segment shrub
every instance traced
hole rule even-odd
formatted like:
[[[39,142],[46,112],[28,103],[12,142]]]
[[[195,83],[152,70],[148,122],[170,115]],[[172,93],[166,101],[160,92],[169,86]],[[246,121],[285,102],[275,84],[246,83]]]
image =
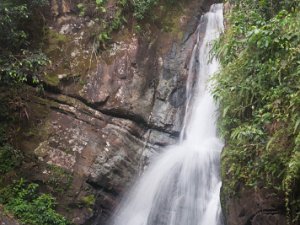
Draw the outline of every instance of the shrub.
[[[28,49],[31,45],[30,37],[35,36],[33,32],[39,32],[37,27],[34,31],[28,24],[32,22],[33,15],[37,21],[39,17],[38,17],[36,12],[39,6],[45,5],[47,1],[45,0],[12,1],[4,0],[0,5],[0,33],[5,35],[0,35],[0,47],[1,51],[0,60],[0,83],[10,84],[15,82],[20,83],[28,80],[37,83],[38,79],[38,70],[48,62],[44,54],[37,50],[33,51],[29,51]]]
[[[32,183],[27,184],[22,178],[19,182],[0,190],[0,203],[4,205],[5,210],[11,213],[23,223],[29,225],[65,225],[70,224],[64,217],[60,215],[54,210],[55,204],[55,199],[51,195],[47,194],[38,194],[38,184]]]

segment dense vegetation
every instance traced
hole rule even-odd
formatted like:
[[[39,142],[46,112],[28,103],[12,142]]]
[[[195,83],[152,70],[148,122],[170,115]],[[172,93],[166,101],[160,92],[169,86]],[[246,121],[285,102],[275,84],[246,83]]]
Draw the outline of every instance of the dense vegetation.
[[[22,82],[29,80],[31,82],[38,83],[38,74],[39,68],[47,63],[46,57],[38,50],[38,46],[34,46],[34,40],[40,35],[41,29],[41,24],[38,24],[40,15],[38,10],[48,2],[45,0],[31,0],[15,1],[5,0],[0,2],[0,30],[1,34],[6,34],[0,36],[0,80],[1,84],[8,84]]]
[[[5,107],[7,102],[2,102],[0,109],[0,119],[1,123],[0,130],[0,206],[2,205],[5,212],[12,214],[24,224],[29,225],[65,225],[70,223],[66,219],[55,211],[55,199],[50,194],[40,193],[38,184],[26,182],[22,179],[15,181],[8,185],[6,179],[10,179],[9,171],[10,172],[18,169],[24,157],[21,151],[17,149],[11,144],[10,137],[11,132],[10,128],[17,118],[15,114],[9,115],[8,114],[13,112],[9,109]],[[59,179],[58,175],[55,173],[53,179]],[[1,96],[1,100],[8,100]]]
[[[10,180],[9,173],[20,165],[23,159],[23,156],[20,150],[16,149],[12,142],[12,137],[17,124],[22,120],[28,119],[28,115],[25,104],[20,97],[22,94],[22,84],[26,82],[32,85],[37,85],[39,82],[39,74],[42,67],[46,65],[48,61],[46,57],[40,50],[40,39],[42,36],[43,26],[40,9],[49,3],[47,0],[24,0],[20,1],[5,0],[0,3],[0,86],[1,93],[0,96],[1,105],[0,103],[0,206],[2,205],[5,211],[12,214],[24,224],[32,225],[49,224],[64,225],[69,223],[54,210],[55,206],[54,198],[48,194],[39,194],[38,185],[34,183],[26,183],[22,179],[18,182],[8,185],[6,179]]]
[[[274,0],[270,1],[262,0],[257,1],[247,0],[232,0],[230,12],[228,12],[226,20],[227,26],[225,33],[215,45],[215,49],[222,65],[220,73],[215,76],[216,84],[214,94],[221,104],[222,114],[220,121],[220,129],[226,141],[226,145],[222,157],[222,175],[226,194],[231,195],[239,191],[239,187],[266,188],[279,195],[285,195],[287,213],[290,223],[299,224],[300,218],[300,108],[300,6],[298,1],[287,0],[283,1]]]
[[[54,211],[55,202],[53,197],[48,194],[38,194],[38,184],[30,183],[26,183],[21,179],[20,181],[14,184],[0,190],[0,203],[5,205],[5,210],[11,213],[17,218],[24,224],[33,225],[48,225],[65,225],[70,224],[63,217]]]

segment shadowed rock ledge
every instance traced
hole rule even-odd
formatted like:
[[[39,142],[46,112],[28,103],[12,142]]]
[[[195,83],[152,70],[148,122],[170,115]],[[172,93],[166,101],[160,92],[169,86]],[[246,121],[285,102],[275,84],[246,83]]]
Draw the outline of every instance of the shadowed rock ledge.
[[[271,190],[260,189],[252,190],[241,190],[234,196],[225,196],[221,194],[223,211],[225,218],[225,224],[232,225],[283,225],[287,224],[286,221],[284,198],[283,196],[280,198],[275,195]]]

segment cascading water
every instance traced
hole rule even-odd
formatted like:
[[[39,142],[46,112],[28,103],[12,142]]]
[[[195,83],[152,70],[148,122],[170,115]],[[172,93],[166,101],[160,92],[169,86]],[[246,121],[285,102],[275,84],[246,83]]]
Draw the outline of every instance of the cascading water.
[[[210,59],[209,54],[211,47],[211,42],[217,38],[223,29],[223,8],[222,4],[216,4],[211,7],[209,12],[204,15],[198,28],[198,39],[194,49],[190,65],[190,71],[196,71],[197,81],[193,89],[191,88],[192,78],[195,74],[190,72],[187,87],[188,96],[187,111],[180,142],[176,145],[170,147],[155,160],[149,167],[131,191],[115,214],[111,222],[112,225],[217,225],[221,224],[221,213],[219,195],[221,184],[219,173],[219,167],[220,153],[223,146],[222,142],[217,136],[216,124],[217,114],[217,107],[210,92],[207,82],[209,77],[218,70],[218,63],[215,58]],[[206,27],[204,37],[200,38],[199,32],[202,30],[204,25]],[[194,57],[199,57],[194,61]]]

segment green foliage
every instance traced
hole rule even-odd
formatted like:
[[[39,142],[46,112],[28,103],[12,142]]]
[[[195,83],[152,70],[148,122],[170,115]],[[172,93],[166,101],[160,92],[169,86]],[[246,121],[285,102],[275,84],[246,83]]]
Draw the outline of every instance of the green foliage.
[[[134,17],[138,19],[143,19],[147,14],[150,10],[152,8],[156,5],[158,4],[158,0],[133,0],[134,13]]]
[[[89,195],[82,197],[82,199],[83,203],[87,206],[93,206],[94,205],[96,200],[94,195]]]
[[[97,10],[103,13],[107,11],[106,10],[104,6],[103,6],[106,2],[106,0],[95,0],[96,4],[96,10]]]
[[[107,44],[110,42],[113,31],[118,31],[124,23],[128,23],[124,16],[128,9],[128,0],[122,0],[115,3],[114,7],[111,7],[111,5],[107,5],[107,0],[87,0],[78,4],[77,7],[79,11],[79,16],[88,16],[93,18],[97,22],[97,26],[93,27],[96,29],[91,32],[91,36],[95,43],[97,48],[105,49]]]
[[[64,193],[70,188],[73,178],[72,174],[64,169],[60,167],[53,165],[48,165],[47,168],[49,171],[49,179],[47,183],[53,190],[54,193],[62,194]]]
[[[104,0],[97,0],[95,1],[97,5],[102,5],[104,2]]]
[[[134,9],[134,13],[133,14],[136,19],[141,20],[145,18],[156,16],[151,13],[154,7],[165,4],[170,5],[175,4],[177,0],[132,0],[131,4]]]
[[[149,22],[153,23],[155,21],[158,23],[162,23],[161,19],[158,14],[165,16],[168,11],[167,10],[172,8],[179,0],[118,0],[114,5],[108,4],[107,0],[85,0],[76,5],[79,11],[79,15],[93,17],[97,23],[97,29],[93,32],[92,37],[95,42],[97,48],[104,49],[108,46],[106,45],[111,42],[113,34],[121,29],[129,21],[134,24],[133,29],[134,27],[137,32],[141,32],[141,26],[139,25],[144,23]],[[163,29],[170,31],[166,25]]]
[[[77,3],[77,7],[79,10],[79,14],[80,16],[84,16],[85,14],[86,8],[84,4],[83,3],[79,3],[78,5]]]
[[[38,51],[34,52],[27,51],[31,44],[30,39],[33,35],[32,32],[38,32],[36,31],[32,31],[29,24],[32,20],[32,17],[37,15],[36,11],[42,6],[46,4],[47,0],[9,1],[5,0],[0,3],[0,33],[5,35],[0,35],[0,83],[4,83],[7,84],[16,82],[17,84],[28,80],[36,84],[38,80],[37,71],[48,62],[46,58],[47,57]]]
[[[3,178],[3,175],[12,170],[15,166],[19,165],[22,157],[21,156],[20,152],[13,147],[13,146],[9,144],[8,125],[11,115],[9,115],[9,111],[7,107],[5,107],[5,101],[4,99],[0,99],[2,103],[0,109],[0,121],[3,121],[4,119],[8,120],[4,122],[1,122],[0,127],[0,186],[1,184],[1,178]]]
[[[160,5],[160,6],[164,4],[175,4],[177,0],[132,0],[131,4],[134,9],[134,13],[133,14],[136,19],[141,20],[148,17],[152,17],[156,15],[151,14],[153,8]]]
[[[27,6],[25,4],[17,5],[13,5],[12,3],[4,2],[6,3],[0,5],[0,32],[6,35],[1,35],[0,37],[1,49],[13,51],[17,51],[20,48],[24,47],[27,43],[26,38],[27,40],[27,35],[25,31],[19,28],[23,25],[23,21],[27,19],[29,15]]]
[[[0,30],[1,34],[6,34],[0,36],[0,49],[5,53],[12,52],[16,53],[21,49],[27,48],[30,43],[28,38],[32,35],[29,33],[30,29],[31,16],[36,18],[34,19],[38,19],[37,12],[40,8],[48,4],[48,0],[25,0],[21,1],[13,0],[3,0],[0,4]]]
[[[5,210],[11,213],[23,223],[30,225],[64,225],[69,224],[67,220],[57,213],[56,213],[54,209],[55,205],[55,199],[51,196],[47,194],[38,194],[38,184],[31,183],[27,185],[22,179],[17,183],[0,190],[0,203],[4,205]]]
[[[300,6],[296,1],[260,1],[256,2],[248,0],[232,1],[234,6],[227,18],[227,28],[225,33],[215,45],[214,49],[221,62],[222,67],[221,72],[214,77],[215,81],[214,96],[220,101],[222,113],[219,124],[221,132],[227,142],[222,157],[222,175],[225,181],[224,185],[229,195],[234,193],[241,184],[250,187],[261,186],[274,189],[280,193],[286,193],[287,204],[291,209],[291,218],[296,224],[299,219],[299,214],[295,213],[295,209],[299,209],[299,168],[298,170],[299,160],[300,101]],[[297,207],[291,202],[297,202]]]
[[[41,52],[34,53],[26,50],[23,50],[17,55],[10,54],[3,58],[0,57],[0,82],[5,84],[18,83],[22,83],[27,81],[31,81],[34,85],[35,84],[39,83],[39,76],[40,70],[43,66],[47,65],[48,61],[47,57]]]
[[[8,172],[20,163],[20,158],[21,160],[20,153],[16,150],[11,146],[12,145],[6,144],[2,146],[0,146],[0,175],[2,175]]]
[[[298,151],[299,152],[295,152],[289,162],[286,175],[283,182],[285,190],[286,201],[286,205],[287,211],[289,216],[292,217],[293,222],[295,223],[300,221],[300,198],[299,193],[295,193],[294,189],[300,188],[300,152]]]

